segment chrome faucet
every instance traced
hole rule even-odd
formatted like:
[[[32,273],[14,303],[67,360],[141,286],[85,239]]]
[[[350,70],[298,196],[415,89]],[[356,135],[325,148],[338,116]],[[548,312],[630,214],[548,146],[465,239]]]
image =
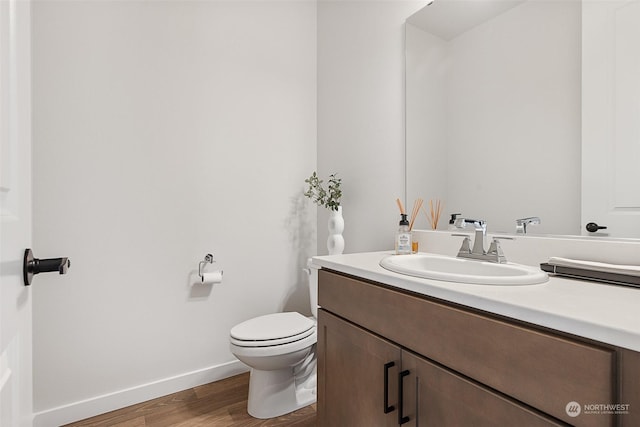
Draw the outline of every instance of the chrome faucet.
[[[516,219],[516,234],[526,234],[527,232],[527,225],[531,224],[536,225],[540,225],[541,221],[539,217],[528,217],[526,218]]]
[[[480,220],[461,218],[456,218],[454,225],[459,229],[465,229],[467,225],[473,224],[475,230],[475,236],[473,246],[469,253],[477,255],[485,255],[484,246],[484,242],[486,234],[486,223],[484,220]]]
[[[514,238],[508,237],[494,237],[487,252],[484,250],[484,243],[487,226],[485,220],[477,220],[461,218],[457,218],[454,224],[456,228],[463,229],[469,224],[474,224],[475,232],[473,247],[471,247],[470,235],[464,234],[451,234],[454,236],[464,237],[463,242],[458,252],[457,257],[500,263],[506,263],[507,261],[501,248],[499,243],[499,239],[506,239],[511,240]]]

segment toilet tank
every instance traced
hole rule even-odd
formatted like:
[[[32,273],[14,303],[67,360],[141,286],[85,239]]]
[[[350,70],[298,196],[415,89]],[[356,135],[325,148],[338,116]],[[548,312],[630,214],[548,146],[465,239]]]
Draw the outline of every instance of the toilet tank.
[[[318,299],[318,270],[322,267],[312,262],[314,261],[310,258],[307,263],[308,271],[309,286],[310,306],[313,317],[317,319]]]

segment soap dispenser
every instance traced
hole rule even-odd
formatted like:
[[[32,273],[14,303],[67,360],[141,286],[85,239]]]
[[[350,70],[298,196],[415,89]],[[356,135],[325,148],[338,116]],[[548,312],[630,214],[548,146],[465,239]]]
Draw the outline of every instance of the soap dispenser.
[[[401,219],[399,223],[399,228],[396,237],[395,251],[397,255],[406,254],[411,254],[412,250],[412,242],[411,233],[409,229],[409,224],[406,214],[401,214]]]
[[[459,215],[461,215],[461,213],[452,213],[454,214],[450,214],[450,219],[448,227],[448,230],[453,231],[457,230],[457,228],[455,225],[456,220]]]

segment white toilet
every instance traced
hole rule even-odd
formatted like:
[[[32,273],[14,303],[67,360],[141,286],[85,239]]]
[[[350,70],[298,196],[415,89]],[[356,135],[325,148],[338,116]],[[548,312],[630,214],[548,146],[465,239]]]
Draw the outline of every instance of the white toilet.
[[[251,368],[247,411],[252,417],[264,419],[276,417],[296,410],[316,402],[316,358],[315,345],[317,341],[316,325],[317,307],[318,268],[309,259],[308,265],[310,301],[313,317],[308,318],[297,312],[276,313],[257,317],[241,323],[232,328],[230,332],[230,350],[240,360]]]

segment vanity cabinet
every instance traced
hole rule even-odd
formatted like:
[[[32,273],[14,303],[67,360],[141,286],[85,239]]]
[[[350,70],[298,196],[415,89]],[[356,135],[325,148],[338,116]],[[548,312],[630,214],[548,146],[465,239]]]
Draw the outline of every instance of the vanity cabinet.
[[[518,425],[530,427],[563,425],[485,387],[479,385],[371,333],[322,310],[319,316],[319,351],[318,426],[465,426],[484,427]]]
[[[411,293],[328,270],[320,270],[319,276],[318,355],[318,426],[497,426],[512,425],[535,426],[569,425],[582,426],[640,426],[640,387],[639,383],[640,361],[638,353],[564,334]],[[573,401],[584,412],[585,405],[629,404],[627,413],[599,409],[577,415],[569,410]]]

